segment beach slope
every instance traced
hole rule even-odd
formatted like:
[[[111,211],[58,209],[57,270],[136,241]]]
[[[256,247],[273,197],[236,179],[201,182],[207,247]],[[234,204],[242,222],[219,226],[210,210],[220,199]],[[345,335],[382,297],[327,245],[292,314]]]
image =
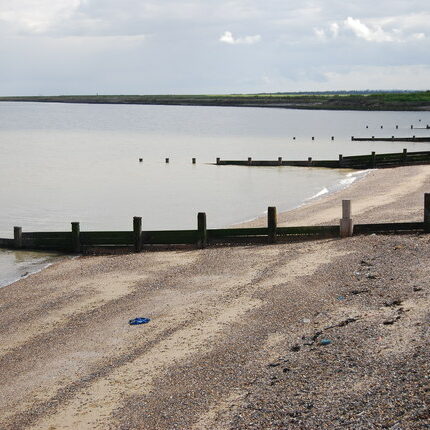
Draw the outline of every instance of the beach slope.
[[[0,290],[0,429],[262,429],[429,428],[429,309],[430,235],[374,235],[348,238],[262,246],[228,247],[68,259]],[[423,193],[430,190],[430,165],[371,172],[365,179],[340,192],[283,215],[281,222],[299,224],[339,222],[341,198],[352,198],[354,217],[363,222],[422,220]],[[128,320],[137,317],[149,317],[150,323],[131,327]]]

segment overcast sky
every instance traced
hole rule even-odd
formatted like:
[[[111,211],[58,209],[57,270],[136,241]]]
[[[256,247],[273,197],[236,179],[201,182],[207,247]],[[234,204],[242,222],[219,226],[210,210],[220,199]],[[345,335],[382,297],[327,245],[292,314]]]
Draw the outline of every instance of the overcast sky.
[[[368,89],[428,89],[430,85],[430,0],[140,0],[0,0],[0,95],[112,94],[223,93]]]

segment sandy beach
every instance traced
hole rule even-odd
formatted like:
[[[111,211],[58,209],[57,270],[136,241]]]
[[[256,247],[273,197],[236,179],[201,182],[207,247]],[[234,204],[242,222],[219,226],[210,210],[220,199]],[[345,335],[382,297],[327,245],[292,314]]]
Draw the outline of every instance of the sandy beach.
[[[257,246],[238,246],[66,259],[32,276],[0,289],[0,429],[11,429],[149,429],[426,429],[430,428],[429,309],[430,237],[426,235],[373,235],[348,238]],[[421,221],[423,216],[423,194],[430,191],[430,165],[370,171],[365,178],[341,191],[279,215],[279,225],[310,225],[339,223],[342,199],[351,199],[354,222]],[[137,317],[149,317],[150,323],[131,327],[128,320]],[[246,225],[265,225],[265,219],[258,219]]]

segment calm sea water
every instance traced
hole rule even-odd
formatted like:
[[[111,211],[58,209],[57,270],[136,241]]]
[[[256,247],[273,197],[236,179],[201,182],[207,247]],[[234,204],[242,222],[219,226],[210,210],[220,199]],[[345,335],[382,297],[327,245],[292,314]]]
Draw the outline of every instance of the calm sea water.
[[[336,159],[339,153],[349,155],[376,152],[399,152],[406,146],[410,151],[430,148],[430,144],[416,143],[351,142],[350,136],[393,136],[428,135],[428,130],[411,130],[409,126],[430,124],[430,112],[341,112],[246,108],[208,107],[0,103],[0,197],[2,204],[0,215],[0,237],[12,237],[13,225],[22,226],[24,231],[70,230],[70,221],[80,221],[82,230],[131,229],[133,215],[143,216],[144,229],[195,228],[197,211],[207,212],[209,228],[225,226],[259,216],[272,204],[284,211],[297,206],[313,196],[346,185],[354,179],[346,171],[285,167],[257,168],[212,165],[217,156],[226,159],[276,159],[279,155],[286,159],[324,158]],[[26,272],[25,260],[34,271],[35,255],[0,252],[0,273],[8,273],[8,283],[16,266],[15,278]],[[43,265],[52,255],[37,254],[38,265]],[[6,283],[6,276],[0,275],[0,285]],[[191,157],[197,157],[197,165],[191,165]],[[170,164],[163,162],[166,157],[170,158]]]

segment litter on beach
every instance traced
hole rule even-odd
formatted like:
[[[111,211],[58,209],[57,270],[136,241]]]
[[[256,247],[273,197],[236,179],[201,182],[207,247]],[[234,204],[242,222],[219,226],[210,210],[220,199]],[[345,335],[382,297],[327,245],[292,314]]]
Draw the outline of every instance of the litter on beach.
[[[151,321],[150,320],[149,318],[135,318],[130,320],[129,319],[129,324],[132,325],[138,325],[145,324]]]

